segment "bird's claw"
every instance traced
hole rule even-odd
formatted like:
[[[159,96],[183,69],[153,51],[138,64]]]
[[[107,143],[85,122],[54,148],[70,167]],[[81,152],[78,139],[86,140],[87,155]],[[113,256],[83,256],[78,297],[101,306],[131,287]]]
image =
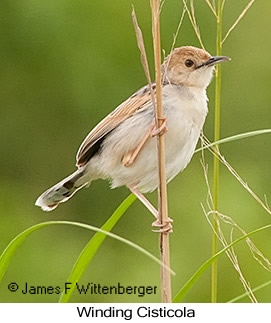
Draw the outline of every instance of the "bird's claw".
[[[173,231],[173,227],[171,223],[174,221],[170,218],[168,218],[165,223],[160,223],[160,221],[158,219],[152,223],[152,227],[156,228],[160,228],[157,230],[152,230],[153,232],[162,233],[172,233]]]
[[[158,135],[160,136],[165,134],[168,130],[167,126],[166,125],[166,121],[167,121],[166,117],[163,117],[158,119],[162,121],[162,122],[161,126],[158,128],[157,129],[155,125],[154,124],[153,130],[151,132],[151,137],[154,137]]]
[[[122,164],[126,167],[130,167],[134,162],[135,158],[133,158],[133,152],[135,151],[131,150],[123,156],[122,160]]]

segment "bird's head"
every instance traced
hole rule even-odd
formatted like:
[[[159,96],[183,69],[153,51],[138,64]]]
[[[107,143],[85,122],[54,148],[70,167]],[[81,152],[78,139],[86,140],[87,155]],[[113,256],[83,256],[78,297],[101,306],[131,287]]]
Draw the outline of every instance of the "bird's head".
[[[206,88],[209,84],[211,80],[215,64],[230,60],[230,58],[223,56],[212,56],[205,50],[190,46],[185,46],[178,48],[174,49],[172,53],[168,56],[162,66],[162,71],[165,75],[165,78],[171,83],[200,88]]]

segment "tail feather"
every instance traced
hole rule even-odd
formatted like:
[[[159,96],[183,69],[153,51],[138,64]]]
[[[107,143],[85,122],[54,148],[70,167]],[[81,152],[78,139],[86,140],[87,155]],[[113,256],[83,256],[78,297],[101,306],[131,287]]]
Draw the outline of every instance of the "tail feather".
[[[89,184],[90,180],[88,176],[82,170],[78,170],[72,174],[46,191],[36,200],[35,205],[41,207],[45,211],[51,211],[56,208],[59,204],[64,202],[71,198],[78,190],[85,186]]]

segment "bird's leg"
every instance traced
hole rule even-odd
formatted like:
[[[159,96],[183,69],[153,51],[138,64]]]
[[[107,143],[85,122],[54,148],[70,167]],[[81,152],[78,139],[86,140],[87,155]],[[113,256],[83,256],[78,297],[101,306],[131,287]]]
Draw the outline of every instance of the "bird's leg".
[[[153,227],[155,228],[159,228],[159,230],[154,230],[152,231],[160,233],[162,232],[166,233],[165,232],[169,233],[173,232],[171,223],[174,221],[170,218],[169,217],[167,221],[165,224],[161,224],[159,219],[158,212],[156,209],[149,201],[138,189],[133,187],[134,186],[128,186],[128,187],[132,193],[136,195],[136,196],[146,207],[156,218],[156,219],[152,224]]]
[[[128,167],[132,165],[135,161],[139,153],[148,139],[150,138],[153,127],[152,128],[148,130],[143,138],[135,149],[129,151],[123,156],[122,160],[122,164],[126,167]]]
[[[160,117],[162,118],[158,118],[159,124],[160,124],[159,128],[156,128],[156,127],[155,123],[152,127],[151,137],[153,137],[159,135],[161,136],[162,135],[166,133],[168,129],[166,125],[166,121],[167,121],[166,117]],[[161,120],[161,125],[160,123]]]
[[[122,160],[122,164],[126,167],[128,167],[132,165],[135,161],[141,150],[148,139],[155,136],[164,134],[167,130],[166,122],[166,118],[161,118],[162,122],[161,126],[158,128],[157,129],[154,123],[153,123],[151,127],[146,133],[145,135],[136,148],[129,151],[123,156]]]
[[[129,189],[146,207],[155,217],[157,220],[158,216],[158,211],[156,209],[149,201],[138,189],[133,187],[134,186],[128,186]]]

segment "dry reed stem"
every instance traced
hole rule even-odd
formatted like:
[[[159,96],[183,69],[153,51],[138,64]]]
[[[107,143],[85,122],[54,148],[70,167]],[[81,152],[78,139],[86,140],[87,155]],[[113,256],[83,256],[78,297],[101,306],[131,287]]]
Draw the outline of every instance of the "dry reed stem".
[[[202,39],[201,37],[199,28],[196,22],[195,12],[194,5],[194,0],[190,0],[191,13],[195,28],[195,29],[197,32],[197,36],[203,49],[205,49],[204,45],[203,44]]]
[[[246,241],[254,258],[263,266],[266,270],[271,271],[271,264],[269,260],[262,254],[250,239],[251,238],[247,238]],[[211,213],[216,213],[224,222],[229,224],[236,228],[245,235],[248,234],[232,220],[233,219],[217,211],[211,211]],[[217,156],[217,151],[212,151],[209,149],[228,169],[230,168],[234,173],[235,176],[242,185],[244,186],[244,182],[241,178],[233,168],[228,162],[227,163],[225,159],[218,151],[218,155]],[[251,189],[249,189],[249,193],[253,192],[252,196],[255,198],[256,197],[257,202],[270,214],[270,210],[267,201],[266,196],[265,194],[266,206]],[[213,206],[213,202],[212,197],[208,182],[207,171],[207,167],[203,167],[204,171],[205,180],[207,184],[208,190],[208,195],[211,202]],[[209,142],[208,141],[206,146],[206,143],[207,139],[202,136],[201,138],[203,143],[205,144],[205,147],[209,146]],[[207,202],[208,205],[210,209],[212,209],[209,203]],[[249,186],[245,183],[246,185],[245,189]]]
[[[160,1],[159,14],[161,13],[163,7],[166,0],[162,0]]]
[[[159,0],[152,0],[151,4],[152,12],[152,19],[153,41],[155,63],[156,85],[156,112],[157,128],[162,126],[163,111],[162,106],[162,87],[161,64],[161,54],[160,31],[160,19]],[[159,207],[158,207],[160,223],[164,225],[168,224],[168,216],[167,193],[166,179],[165,156],[165,144],[163,135],[157,137],[158,167],[159,178],[158,197]],[[165,270],[161,266],[161,285],[162,303],[168,303],[172,302],[171,287],[171,277],[169,271]],[[160,252],[161,262],[170,267],[169,233],[165,232],[161,232],[159,235]]]
[[[218,212],[214,210],[214,204],[209,183],[208,176],[208,167],[205,162],[204,151],[202,151],[202,158],[201,163],[203,168],[205,180],[207,188],[207,197],[206,201],[210,211],[207,213],[202,203],[201,204],[202,208],[207,220],[213,231],[224,247],[228,246],[228,243],[225,237],[221,228],[219,219]],[[246,292],[247,292],[249,297],[253,303],[257,302],[257,301],[249,285],[246,281],[243,275],[239,265],[237,257],[234,251],[233,247],[225,252],[232,263],[234,267],[237,272]],[[213,216],[213,220],[216,224],[216,229],[212,222],[210,221],[209,216],[211,213]],[[201,137],[201,142],[203,146],[204,144],[203,137]],[[231,243],[232,241],[232,233],[231,235]]]
[[[137,40],[137,44],[140,51],[141,62],[147,79],[151,95],[154,109],[155,109],[155,99],[154,92],[152,86],[151,78],[149,68],[146,52],[144,44],[144,41],[142,32],[138,24],[138,23],[135,11],[133,6],[132,13],[132,18],[136,35]]]
[[[161,109],[162,105],[161,95],[162,91],[161,76],[161,61],[160,38],[159,16],[160,10],[159,4],[155,3],[155,10],[152,5],[153,17],[153,33],[156,68],[156,100],[152,88],[148,62],[144,44],[143,36],[140,28],[138,24],[134,8],[133,7],[132,14],[133,22],[136,34],[137,42],[141,55],[141,60],[144,70],[151,92],[155,115],[157,128],[161,126],[160,124],[162,113]],[[161,152],[164,156],[164,145],[162,136],[158,136],[158,144],[159,178],[160,183],[164,181],[165,188],[159,186],[158,190],[159,206],[158,210],[161,223],[165,223],[168,218],[167,211],[166,179],[165,172],[165,165],[164,170],[160,171],[161,165]],[[162,298],[162,302],[171,302],[171,279],[169,270],[162,266],[161,269],[161,280]],[[168,264],[170,269],[169,237],[169,233],[160,233],[160,246],[161,260],[164,265]],[[157,101],[157,109],[155,109],[156,103],[154,102]],[[157,36],[157,26],[159,34]],[[157,41],[159,45],[157,50]],[[157,24],[157,16],[158,18],[158,27]]]
[[[226,34],[224,38],[221,43],[222,45],[228,37],[229,35],[232,31],[238,24],[240,21],[244,16],[255,1],[256,0],[251,0],[248,4],[244,9],[242,12],[231,27],[230,28]]]
[[[216,5],[215,0],[212,0],[214,10],[216,11]]]
[[[271,211],[268,205],[264,203],[248,185],[247,183],[243,181],[243,180],[233,167],[226,161],[225,157],[221,155],[220,151],[214,148],[209,146],[210,145],[210,141],[203,135],[204,139],[204,143],[207,149],[220,160],[221,163],[225,165],[230,172],[240,183],[250,194],[263,208],[263,209],[271,215]]]
[[[188,14],[188,16],[195,32],[198,39],[202,48],[205,49],[205,47],[204,47],[200,33],[199,27],[198,27],[196,22],[195,13],[194,9],[193,0],[190,0],[191,12],[190,11],[187,5],[187,4],[186,0],[182,0],[185,8]]]
[[[220,213],[217,212],[212,210],[207,213],[202,204],[201,205],[204,213],[208,222],[212,229],[212,230],[219,240],[225,249],[229,244],[226,239],[221,228],[221,226],[219,220]],[[230,248],[230,249],[225,252],[232,263],[239,276],[239,278],[245,290],[248,294],[249,297],[253,303],[257,303],[257,299],[253,293],[251,288],[249,284],[246,280],[243,274],[239,265],[237,256],[236,255],[233,247]],[[213,220],[216,221],[217,229],[216,231],[212,223],[209,218],[210,214],[214,215],[213,216]],[[232,230],[231,232],[231,236],[230,243],[232,242]],[[216,216],[214,216],[215,213]]]
[[[267,209],[270,209],[268,202],[268,200],[266,194],[264,194],[265,205],[269,208]]]
[[[266,205],[262,202],[254,192],[249,188],[248,184],[244,182],[238,174],[225,159],[220,153],[218,148],[209,149],[228,169],[242,185],[254,198],[270,215],[270,210],[266,199]],[[233,248],[226,252],[228,256],[233,264],[234,268],[237,270],[240,279],[252,302],[258,302],[254,295],[249,285],[246,281],[242,273],[238,263],[237,257],[235,253]],[[210,224],[214,232],[225,247],[227,242],[222,231],[219,221],[221,217],[225,220],[225,215],[224,217],[214,208],[214,204],[211,198],[213,208],[211,208],[209,203],[208,203],[210,210],[210,214],[212,214],[217,227],[217,230],[207,217],[208,221]],[[261,264],[263,265],[265,269],[270,270],[270,263],[254,245],[251,240],[246,240],[249,246],[254,258]],[[224,38],[220,43],[220,47],[227,38],[231,32],[237,25],[254,2],[256,0],[251,0],[245,8],[232,26],[226,34]],[[195,15],[194,11],[193,0],[190,0],[191,5],[191,9],[192,15],[189,11],[185,0],[183,0],[184,6],[186,7],[192,25],[198,38],[200,37],[199,30],[195,20]],[[215,0],[212,1],[213,7],[209,1],[210,0],[205,0],[208,5],[218,20],[218,13],[216,13]],[[232,219],[228,217],[228,220],[231,219],[231,225],[236,227],[244,233],[244,231],[234,223]],[[208,187],[208,196],[212,198],[210,187]],[[225,0],[223,0],[222,5],[222,12],[225,4]],[[206,176],[207,187],[209,185],[207,175]],[[203,167],[204,171],[207,171],[205,167]],[[267,264],[267,268],[263,263]],[[204,208],[203,209],[206,215]],[[263,261],[262,263],[261,258]]]
[[[208,216],[215,213],[224,223],[229,225],[233,228],[235,228],[239,231],[244,235],[248,233],[240,227],[232,218],[217,211],[213,211],[213,200],[208,179],[208,168],[205,162],[203,157],[201,162],[204,172],[205,181],[207,186],[207,199],[206,201],[208,206],[210,210],[211,211],[207,213]],[[249,237],[247,239],[246,237],[246,242],[255,260],[265,269],[270,272],[271,272],[271,264],[270,262],[255,245]],[[221,229],[220,234],[220,236],[223,236],[223,233]]]
[[[205,0],[205,1],[210,8],[213,13],[217,19],[217,14],[215,9],[212,5],[209,0]]]
[[[165,79],[166,73],[166,72],[168,68],[171,58],[173,51],[177,38],[180,29],[183,22],[184,17],[185,15],[186,9],[184,6],[182,13],[176,32],[175,32],[172,44],[170,51],[170,54],[168,56],[164,69],[164,73],[162,82],[163,84]]]
[[[170,53],[171,52],[172,52],[174,48],[177,38],[178,35],[180,30],[181,26],[182,25],[186,10],[186,9],[184,6],[182,13],[179,23],[177,27],[177,29],[174,35],[173,41],[172,44]]]
[[[241,232],[244,236],[248,233],[235,223],[232,218],[219,212],[214,210],[214,204],[209,183],[208,178],[208,167],[205,162],[204,156],[204,152],[202,150],[202,158],[201,163],[203,168],[205,180],[207,187],[207,197],[206,202],[208,207],[210,211],[206,212],[202,204],[201,205],[208,222],[216,235],[224,247],[228,246],[228,243],[225,237],[221,227],[220,220],[232,227],[231,232],[230,243],[233,241],[232,236],[234,228]],[[252,302],[258,302],[252,291],[250,285],[246,281],[241,271],[238,261],[237,257],[233,248],[230,248],[226,253],[233,265],[239,275],[239,277]],[[271,264],[269,260],[265,257],[255,245],[250,238],[246,238],[246,242],[255,260],[265,269],[270,272],[271,270]],[[212,215],[214,221],[216,221],[217,231],[215,229],[212,223],[209,218],[210,215]],[[206,144],[207,139],[205,139],[202,133],[201,140],[202,146]],[[207,141],[207,147],[209,144]]]

